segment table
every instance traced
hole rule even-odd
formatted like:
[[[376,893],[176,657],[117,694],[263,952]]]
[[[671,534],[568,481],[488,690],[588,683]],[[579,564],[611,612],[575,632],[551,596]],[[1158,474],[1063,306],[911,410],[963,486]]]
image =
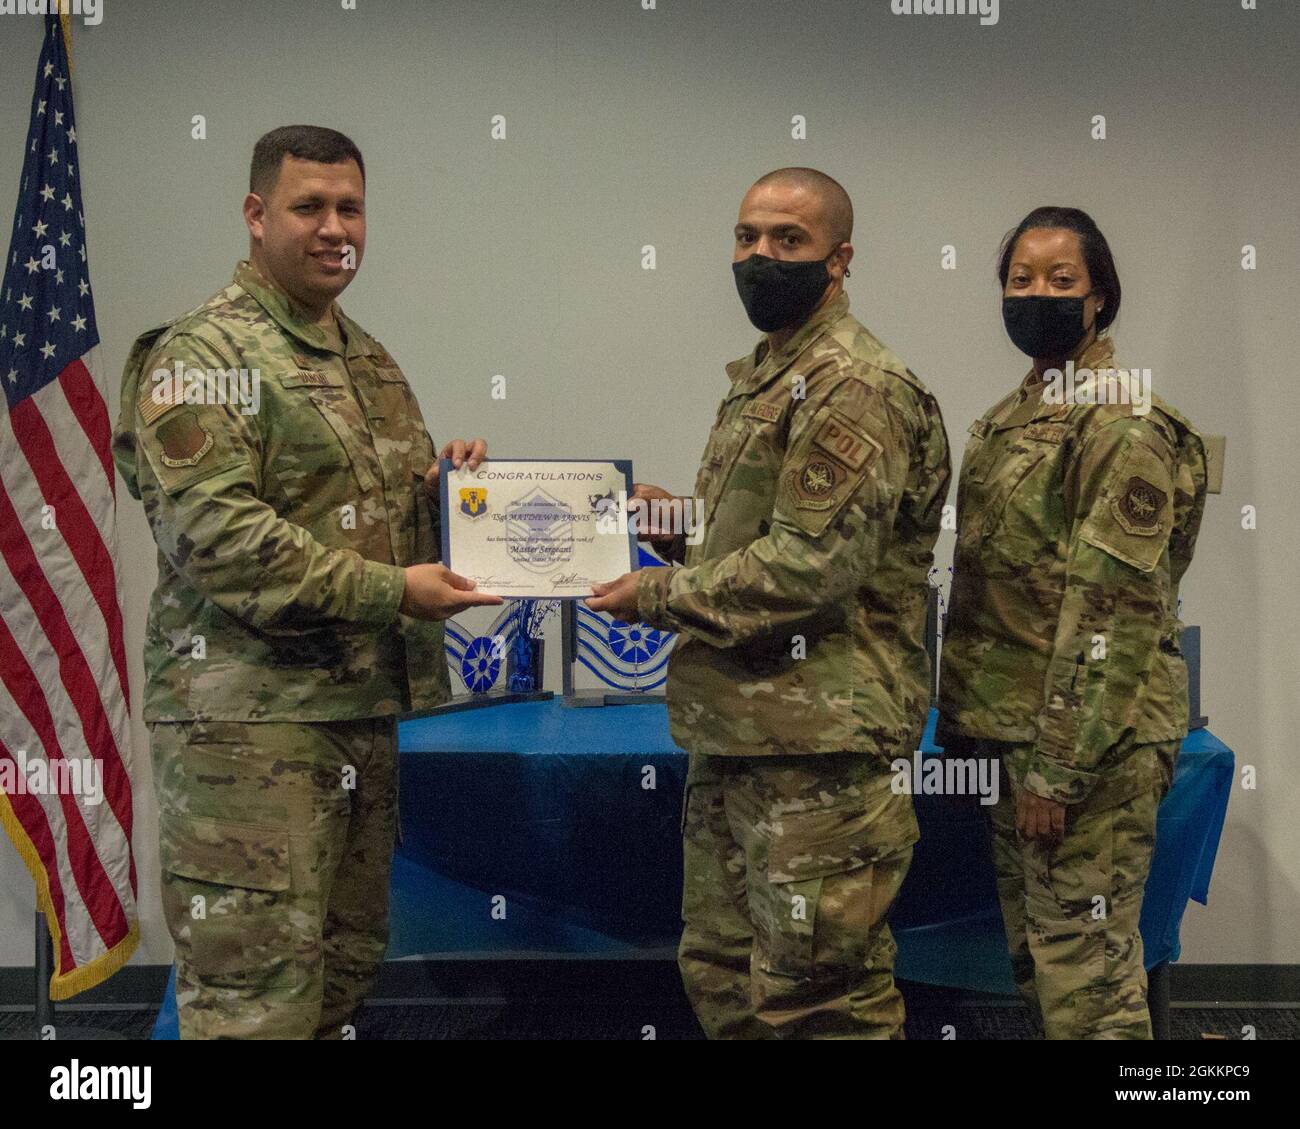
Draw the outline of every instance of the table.
[[[399,727],[401,836],[392,875],[392,923],[388,959],[672,958],[680,928],[680,812],[687,757],[672,742],[661,697],[630,705],[570,709],[558,699],[502,704],[405,721]],[[940,796],[915,796],[921,838],[891,919],[899,950],[894,972],[902,980],[982,992],[1014,992],[982,813],[973,806],[956,807]],[[1157,839],[1141,919],[1154,1027],[1160,1033],[1167,1010],[1167,966],[1179,956],[1179,927],[1189,897],[1205,905],[1235,769],[1233,752],[1204,728],[1189,733],[1178,759],[1173,785],[1158,813]],[[155,1038],[177,1038],[173,973],[155,1031]],[[933,710],[922,741],[922,754],[935,756]]]
[[[545,954],[568,929],[570,950],[589,954],[673,947],[680,928],[680,806],[687,758],[670,740],[663,700],[594,709],[570,709],[554,700],[487,707],[404,722],[400,728],[403,873],[395,880],[393,957],[452,952]],[[943,797],[922,795],[914,797],[922,835],[892,917],[899,948],[897,975],[918,982],[990,992],[1013,991],[983,814],[977,806],[956,807]],[[1189,897],[1205,904],[1234,771],[1234,754],[1204,728],[1185,740],[1171,789],[1159,812],[1156,844],[1141,920],[1148,969],[1178,959],[1178,928]],[[494,894],[518,905],[530,925],[483,931],[481,905]],[[446,896],[479,908],[442,916],[437,910],[438,883]],[[922,743],[922,754],[935,755],[933,710]],[[413,889],[422,881],[433,902]]]

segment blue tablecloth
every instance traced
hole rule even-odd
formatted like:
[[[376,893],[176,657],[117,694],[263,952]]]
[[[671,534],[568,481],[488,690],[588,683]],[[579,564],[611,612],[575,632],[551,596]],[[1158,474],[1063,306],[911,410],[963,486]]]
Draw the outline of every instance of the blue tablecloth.
[[[680,810],[687,757],[671,743],[663,701],[599,708],[567,708],[557,700],[498,705],[405,722],[400,727],[402,840],[394,864],[390,959],[456,956],[482,958],[563,954],[620,957],[671,954],[678,934],[681,871]],[[941,796],[915,796],[921,837],[892,918],[899,946],[897,976],[919,982],[994,992],[1012,991],[983,814],[976,806],[957,807]],[[1205,904],[1234,771],[1234,754],[1206,730],[1197,730],[1184,741],[1171,790],[1158,813],[1157,841],[1141,919],[1147,967],[1178,958],[1180,921],[1189,897]],[[171,986],[155,1037],[176,1037]],[[932,713],[921,751],[934,756]]]
[[[604,945],[672,946],[679,928],[681,850],[678,832],[686,756],[672,745],[663,703],[572,710],[553,700],[491,707],[406,722],[401,726],[403,855],[437,875],[588,931],[585,951],[600,952]],[[975,805],[956,806],[943,797],[918,795],[915,800],[922,836],[893,915],[900,950],[898,975],[923,982],[992,990],[1009,990],[1010,981],[983,812]],[[1148,967],[1178,957],[1178,928],[1189,896],[1204,903],[1233,775],[1233,753],[1207,731],[1198,729],[1184,741],[1171,790],[1160,810],[1156,846],[1141,919]],[[421,922],[405,922],[400,955],[446,951],[492,952],[494,948],[538,952],[525,931],[486,929],[475,913],[450,927],[433,921],[435,906],[424,905]],[[922,743],[923,754],[935,755],[933,710]],[[643,786],[652,767],[654,788]]]

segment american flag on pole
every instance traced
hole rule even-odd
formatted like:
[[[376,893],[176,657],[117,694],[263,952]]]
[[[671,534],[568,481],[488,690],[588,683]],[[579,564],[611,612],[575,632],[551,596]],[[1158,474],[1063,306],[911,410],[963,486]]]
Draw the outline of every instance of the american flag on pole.
[[[54,943],[55,967],[49,997],[62,1000],[99,983],[127,962],[137,943],[136,872],[131,848],[132,814],[127,676],[116,559],[114,473],[106,399],[97,366],[99,341],[89,280],[67,45],[57,16],[46,16],[16,214],[0,292],[0,603],[0,820],[31,872]]]

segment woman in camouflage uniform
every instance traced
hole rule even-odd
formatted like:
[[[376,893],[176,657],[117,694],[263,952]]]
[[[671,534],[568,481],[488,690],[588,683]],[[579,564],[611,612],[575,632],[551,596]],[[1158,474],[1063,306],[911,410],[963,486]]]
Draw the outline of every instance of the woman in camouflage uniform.
[[[1148,381],[1116,369],[1109,329],[1120,307],[1120,286],[1111,251],[1092,219],[1078,209],[1051,207],[1032,211],[1002,244],[998,269],[1007,334],[1034,362],[1025,380],[972,425],[961,471],[954,573],[942,668],[940,745],[1000,760],[1003,789],[990,813],[995,869],[1016,982],[1038,1028],[1050,1038],[1150,1038],[1139,922],[1160,801],[1170,785],[1174,760],[1187,728],[1186,670],[1179,650],[1178,585],[1193,555],[1207,485],[1202,438],[1183,416],[1151,394]]]

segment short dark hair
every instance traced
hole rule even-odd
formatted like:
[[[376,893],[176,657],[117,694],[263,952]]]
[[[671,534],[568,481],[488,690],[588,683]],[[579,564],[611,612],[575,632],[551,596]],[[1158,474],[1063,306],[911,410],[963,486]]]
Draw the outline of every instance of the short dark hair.
[[[788,184],[807,189],[820,197],[825,208],[831,231],[832,238],[836,246],[851,240],[854,218],[853,208],[849,195],[839,182],[819,170],[808,167],[786,167],[769,172],[756,181],[754,187],[770,183]]]
[[[1040,228],[1071,230],[1079,236],[1085,264],[1095,293],[1105,301],[1095,320],[1098,332],[1105,330],[1114,322],[1120,308],[1121,288],[1113,256],[1107,241],[1090,215],[1078,208],[1055,206],[1042,206],[1031,211],[1016,228],[1005,236],[999,249],[998,278],[1004,291],[1016,242],[1027,230]]]
[[[263,135],[255,144],[250,169],[250,191],[264,197],[270,194],[278,179],[283,159],[287,155],[300,159],[332,164],[355,160],[365,184],[365,165],[360,151],[353,141],[345,135],[330,128],[308,125],[292,125],[276,128]]]

